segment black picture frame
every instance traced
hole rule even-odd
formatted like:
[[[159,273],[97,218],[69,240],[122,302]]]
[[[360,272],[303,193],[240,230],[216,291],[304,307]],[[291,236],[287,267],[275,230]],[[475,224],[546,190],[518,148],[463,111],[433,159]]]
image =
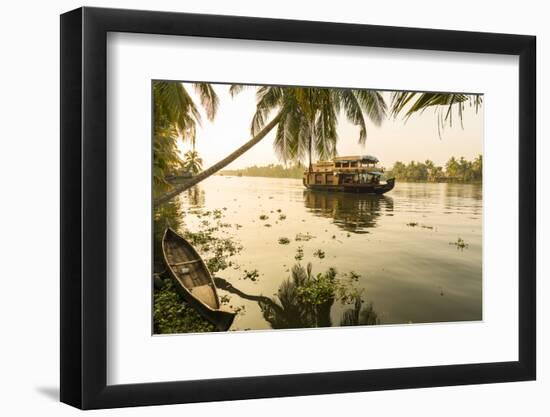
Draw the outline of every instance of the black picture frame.
[[[86,409],[290,396],[532,380],[536,377],[536,38],[532,36],[287,20],[84,7],[61,15],[61,341],[61,401],[79,408]],[[506,362],[264,376],[107,386],[106,300],[107,182],[106,40],[108,32],[120,32],[328,44],[514,55],[519,57],[519,293],[519,361]]]

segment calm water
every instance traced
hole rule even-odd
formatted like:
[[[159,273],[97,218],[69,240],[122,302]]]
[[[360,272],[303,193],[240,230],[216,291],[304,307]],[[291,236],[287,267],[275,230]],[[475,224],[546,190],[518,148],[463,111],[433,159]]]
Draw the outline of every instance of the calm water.
[[[234,322],[233,330],[272,328],[271,324],[265,320],[257,300],[260,295],[273,298],[282,283],[288,279],[299,245],[303,248],[302,266],[311,261],[315,275],[333,266],[339,273],[355,272],[361,276],[356,285],[364,290],[364,299],[373,305],[381,324],[482,320],[482,190],[481,185],[408,183],[397,183],[393,191],[384,196],[369,196],[352,194],[305,191],[300,180],[288,179],[214,176],[200,184],[200,188],[180,196],[183,226],[193,231],[201,230],[201,219],[195,213],[199,211],[223,209],[223,221],[240,227],[229,227],[220,232],[235,239],[245,248],[233,258],[234,266],[216,273],[236,288],[231,293],[221,290],[220,295],[228,295],[232,306],[245,306]],[[345,310],[351,308],[336,301],[329,312],[332,325],[338,325]],[[258,270],[259,276],[256,281],[243,278],[245,271]],[[298,233],[314,235],[309,241],[294,241]],[[463,250],[452,244],[461,237],[467,245]],[[326,253],[321,260],[312,254],[320,249]],[[278,243],[281,237],[288,237],[291,243],[284,245]],[[279,219],[280,214],[287,216],[283,221]],[[269,218],[260,220],[261,214]]]

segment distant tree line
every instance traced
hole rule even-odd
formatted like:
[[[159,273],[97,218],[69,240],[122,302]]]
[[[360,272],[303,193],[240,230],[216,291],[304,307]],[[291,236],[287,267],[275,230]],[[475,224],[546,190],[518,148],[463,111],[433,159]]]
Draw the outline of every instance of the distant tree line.
[[[444,167],[435,165],[432,161],[428,160],[421,162],[412,161],[407,164],[397,161],[386,173],[386,177],[394,177],[398,180],[407,181],[432,182],[480,182],[482,179],[482,155],[480,155],[470,162],[463,157],[458,159],[453,156],[447,162]]]
[[[221,175],[231,175],[233,176],[238,175],[256,177],[264,177],[287,178],[295,178],[299,179],[302,178],[304,171],[304,166],[300,164],[296,164],[288,167],[280,164],[270,164],[266,166],[253,166],[242,169],[232,170],[225,170],[220,172]]]

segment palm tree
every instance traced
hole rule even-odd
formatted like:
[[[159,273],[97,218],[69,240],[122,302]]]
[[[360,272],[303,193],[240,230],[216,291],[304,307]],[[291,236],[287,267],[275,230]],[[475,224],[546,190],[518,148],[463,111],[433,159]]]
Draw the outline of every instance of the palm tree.
[[[299,160],[308,154],[310,170],[314,154],[323,159],[336,154],[338,116],[341,110],[348,120],[359,127],[359,143],[364,144],[367,137],[367,116],[376,126],[381,123],[386,113],[386,105],[380,92],[371,90],[285,87],[263,86],[257,88],[257,107],[251,123],[251,139],[228,156],[154,201],[156,205],[165,203],[178,194],[212,175],[232,162],[262,140],[269,132],[277,126],[274,145],[277,155],[284,160]],[[233,85],[229,91],[233,96],[247,86]],[[273,112],[277,113],[267,124],[266,121]]]
[[[393,92],[391,102],[391,113],[394,117],[405,111],[405,118],[407,119],[417,112],[422,112],[429,108],[434,108],[436,112],[438,120],[438,131],[441,137],[441,130],[448,121],[452,127],[453,108],[457,108],[459,117],[461,124],[465,103],[475,107],[476,113],[483,102],[483,95],[473,94],[451,93],[429,93],[407,92]]]
[[[482,178],[483,166],[483,160],[482,155],[478,155],[474,160],[472,164],[472,169],[474,178],[476,179],[480,179]]]
[[[162,193],[170,187],[165,178],[167,174],[177,171],[184,165],[180,157],[177,145],[177,139],[190,140],[194,143],[196,128],[201,122],[201,117],[196,104],[181,82],[154,81],[152,86],[154,118],[153,139],[153,176],[155,193]],[[210,84],[204,83],[192,84],[196,92],[209,120],[214,119],[218,106],[218,97]]]
[[[460,167],[459,163],[453,155],[447,162],[445,166],[447,175],[449,177],[456,177],[459,175],[459,171]]]
[[[184,154],[183,166],[184,170],[196,176],[202,169],[202,159],[199,155],[197,151],[191,150]]]

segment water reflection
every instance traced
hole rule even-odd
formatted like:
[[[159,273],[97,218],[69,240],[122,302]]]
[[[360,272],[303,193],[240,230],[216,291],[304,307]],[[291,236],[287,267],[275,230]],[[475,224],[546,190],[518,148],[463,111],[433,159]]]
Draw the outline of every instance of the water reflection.
[[[314,215],[334,219],[333,223],[342,229],[349,232],[361,234],[362,233],[368,233],[368,229],[376,227],[378,219],[383,213],[389,215],[393,214],[394,206],[393,199],[388,196],[344,193],[324,192],[308,190],[304,192],[304,203],[306,208]]]
[[[179,201],[175,200],[167,203],[159,207],[156,207],[153,214],[153,242],[154,272],[157,273],[162,272],[164,268],[162,257],[162,250],[161,243],[164,232],[168,227],[179,232],[182,225],[182,212]]]
[[[159,241],[166,226],[178,229],[183,235],[213,238],[215,244],[193,243],[206,261],[227,259],[223,268],[216,267],[211,270],[226,280],[226,288],[215,282],[225,294],[246,306],[236,320],[235,329],[290,328],[373,324],[379,322],[386,324],[476,320],[482,319],[482,186],[473,184],[398,183],[391,193],[383,196],[305,191],[300,181],[288,179],[212,177],[155,213],[155,243]],[[333,266],[340,276],[353,270],[362,276],[355,286],[364,291],[364,299],[374,303],[376,311],[368,303],[350,299],[343,306],[337,296],[335,300],[325,300],[325,305],[313,308],[296,295],[303,279],[290,273],[295,260],[305,265],[312,260],[315,275]],[[244,248],[232,257],[227,256],[226,243],[229,238]],[[243,277],[246,271],[258,270],[261,276],[254,282]],[[467,250],[459,251],[451,244],[460,238],[468,244]],[[312,235],[310,240],[295,240],[296,235]],[[280,244],[281,237],[290,238],[287,244]],[[322,259],[315,254],[321,249],[325,255]],[[304,257],[296,258],[299,248]],[[220,256],[217,248],[224,249]]]
[[[193,187],[187,191],[187,195],[188,199],[190,205],[194,207],[203,207],[205,203],[205,193],[200,186],[195,186]]]
[[[214,278],[217,287],[230,293],[237,295],[243,299],[257,302],[264,318],[270,325],[272,329],[284,329],[332,327],[331,311],[337,296],[334,292],[325,293],[321,298],[317,293],[315,302],[305,297],[303,291],[315,278],[312,273],[312,267],[311,263],[305,267],[298,263],[292,267],[291,276],[280,284],[276,297],[272,298],[261,295],[254,295],[245,293],[224,279],[219,277]],[[375,325],[380,323],[378,316],[373,307],[372,303],[365,304],[359,293],[351,297],[353,307],[344,311],[339,322],[339,326]],[[336,281],[336,273],[334,269],[329,269],[325,274],[324,279]]]
[[[380,323],[378,316],[373,307],[372,303],[365,304],[363,300],[359,297],[356,297],[354,307],[345,311],[340,322],[340,326],[374,325],[376,325]]]

